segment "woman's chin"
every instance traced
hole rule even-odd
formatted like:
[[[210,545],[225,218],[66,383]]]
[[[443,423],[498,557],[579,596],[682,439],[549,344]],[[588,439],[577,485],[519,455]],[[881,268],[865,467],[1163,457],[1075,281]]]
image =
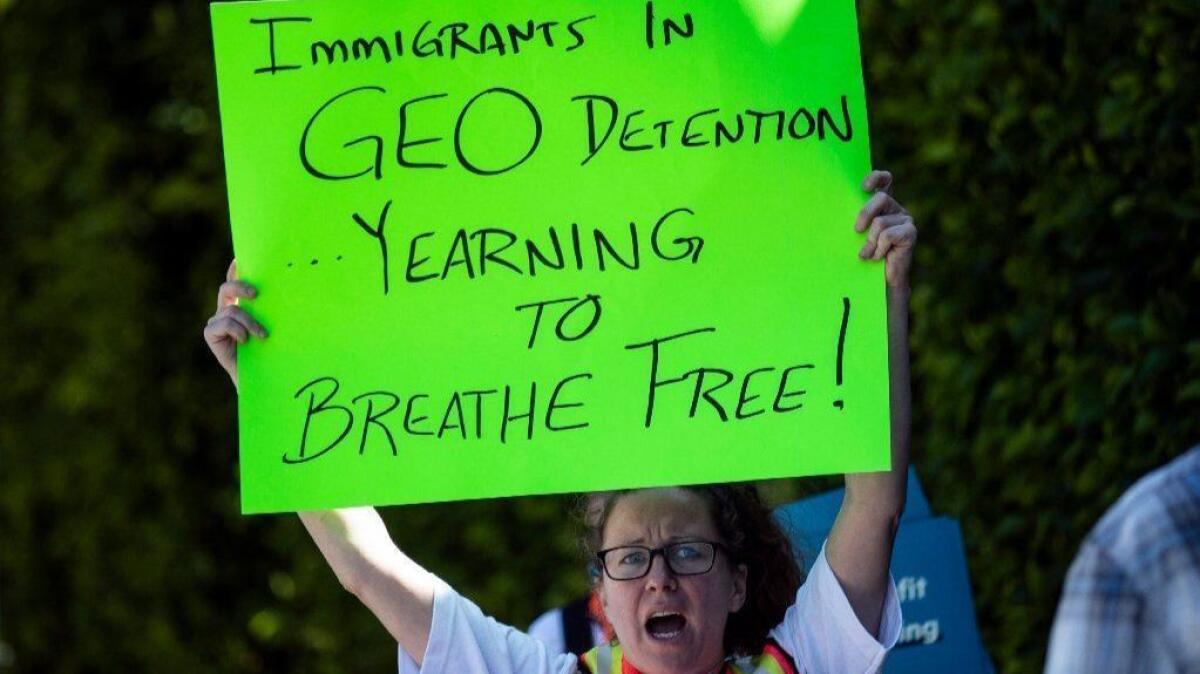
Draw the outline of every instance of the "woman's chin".
[[[637,650],[631,653],[627,647],[624,656],[644,674],[670,673],[675,674],[704,671],[703,655],[690,630],[682,630],[679,634],[667,637],[644,634]],[[720,660],[719,655],[714,659]]]

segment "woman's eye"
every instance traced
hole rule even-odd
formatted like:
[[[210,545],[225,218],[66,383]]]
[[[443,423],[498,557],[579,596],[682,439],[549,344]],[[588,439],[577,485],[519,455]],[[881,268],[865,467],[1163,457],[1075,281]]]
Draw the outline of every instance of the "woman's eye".
[[[645,561],[645,553],[640,551],[632,552],[622,556],[619,562],[624,565],[642,565]]]
[[[696,546],[686,545],[681,545],[674,548],[674,555],[677,559],[686,560],[694,559],[702,556],[699,550]]]

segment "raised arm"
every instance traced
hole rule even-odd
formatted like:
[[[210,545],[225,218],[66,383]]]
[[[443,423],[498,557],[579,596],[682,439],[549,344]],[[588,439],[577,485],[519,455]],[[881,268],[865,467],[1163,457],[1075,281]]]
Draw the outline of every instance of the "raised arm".
[[[417,664],[421,663],[429,638],[433,615],[434,579],[427,571],[401,552],[391,539],[380,516],[373,507],[299,513],[301,520],[343,586],[362,601]]]
[[[419,664],[426,650],[432,621],[434,590],[434,579],[430,574],[402,553],[391,539],[379,514],[372,508],[353,508],[329,511],[299,513],[301,520],[343,586],[358,597],[374,614],[408,654]],[[230,265],[225,282],[218,292],[217,310],[204,329],[205,341],[237,387],[236,345],[254,337],[266,339],[266,331],[238,302],[241,298],[250,299],[258,294],[253,287],[237,279],[235,262]]]
[[[892,175],[885,171],[872,171],[864,181],[863,189],[874,193],[860,213],[855,224],[856,232],[867,232],[867,239],[859,254],[860,258],[870,261],[884,260],[886,278],[891,427],[891,470],[887,472],[847,474],[845,496],[826,545],[827,559],[844,590],[858,619],[869,632],[877,635],[881,624],[883,605],[888,586],[889,571],[894,539],[905,501],[911,429],[911,405],[908,336],[909,273],[917,232],[911,216],[892,196]]]

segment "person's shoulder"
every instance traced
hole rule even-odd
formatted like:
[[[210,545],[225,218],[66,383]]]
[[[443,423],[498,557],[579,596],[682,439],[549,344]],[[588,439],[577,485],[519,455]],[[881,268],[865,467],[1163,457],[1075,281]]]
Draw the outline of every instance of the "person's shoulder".
[[[791,674],[796,674],[801,671],[798,667],[794,658],[782,646],[775,638],[769,637],[760,653],[756,655],[744,655],[733,660],[733,671],[740,672]]]
[[[842,586],[828,563],[825,546],[823,545],[806,579],[797,592],[795,603],[787,609],[783,621],[770,630],[769,636],[789,658],[794,659],[799,671],[878,671],[888,652],[898,641],[902,624],[902,616],[897,593],[890,577],[878,634],[869,632],[855,614]]]
[[[1126,572],[1151,584],[1156,583],[1155,570],[1167,565],[1174,556],[1186,553],[1200,543],[1200,445],[1141,479],[1131,487],[1101,519],[1089,535],[1085,544],[1101,552],[1106,558]]]
[[[1120,498],[1100,520],[1090,536],[1097,543],[1114,542],[1125,537],[1148,537],[1154,534],[1155,522],[1200,517],[1200,444],[1172,461],[1144,476],[1123,494]]]
[[[544,642],[553,652],[566,652],[566,648],[563,636],[562,617],[562,610],[558,608],[553,608],[538,616],[530,625],[527,631],[530,635]]]

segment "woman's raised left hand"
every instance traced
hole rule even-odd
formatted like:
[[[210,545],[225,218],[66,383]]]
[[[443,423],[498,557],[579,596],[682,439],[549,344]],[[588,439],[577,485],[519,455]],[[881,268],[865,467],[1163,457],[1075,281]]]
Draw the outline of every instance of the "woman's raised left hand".
[[[909,285],[909,272],[917,238],[917,230],[911,215],[893,196],[893,174],[884,170],[873,170],[865,178],[862,186],[864,191],[875,192],[859,213],[855,223],[855,230],[860,233],[867,232],[867,239],[859,253],[859,257],[865,260],[884,260],[888,288],[907,289]]]

